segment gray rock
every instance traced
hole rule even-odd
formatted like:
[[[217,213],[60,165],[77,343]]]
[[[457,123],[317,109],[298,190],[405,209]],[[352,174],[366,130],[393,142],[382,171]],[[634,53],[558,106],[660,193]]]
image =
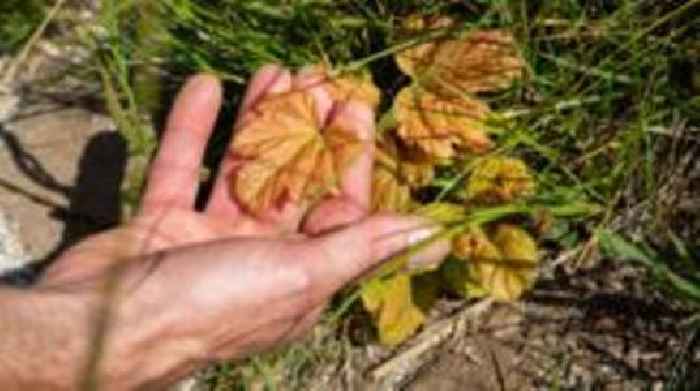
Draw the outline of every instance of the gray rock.
[[[26,254],[24,246],[20,241],[18,235],[18,228],[17,223],[10,218],[7,214],[0,210],[0,275],[4,274],[11,271],[17,270],[27,265],[31,258]]]
[[[0,123],[4,122],[12,118],[17,112],[19,105],[20,101],[19,97],[9,92],[4,92],[0,89]]]

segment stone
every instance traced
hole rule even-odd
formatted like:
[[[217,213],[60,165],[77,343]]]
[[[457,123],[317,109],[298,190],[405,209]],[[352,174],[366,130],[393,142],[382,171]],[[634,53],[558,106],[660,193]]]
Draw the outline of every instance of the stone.
[[[30,259],[27,255],[23,244],[18,236],[18,224],[4,212],[0,209],[0,276],[9,272],[18,270],[28,264]]]

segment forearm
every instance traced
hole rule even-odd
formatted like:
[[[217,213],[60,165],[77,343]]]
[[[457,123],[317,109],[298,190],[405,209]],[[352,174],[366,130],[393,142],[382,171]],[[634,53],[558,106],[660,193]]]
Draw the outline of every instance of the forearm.
[[[95,385],[102,389],[137,389],[140,381],[149,381],[138,377],[144,370],[137,350],[139,330],[127,330],[131,324],[122,317],[109,324],[100,319],[108,314],[104,310],[105,300],[94,293],[96,289],[70,290],[36,288],[28,290],[0,289],[0,390],[50,389],[55,390],[74,390]]]
[[[143,260],[123,270],[80,282],[55,285],[47,281],[32,289],[23,290],[0,287],[0,390],[50,389],[54,390],[95,389],[106,390],[161,389],[201,366],[206,360],[200,343],[190,336],[186,323],[173,321],[173,316],[179,320],[180,315],[171,311],[161,311],[162,304],[151,299],[162,290],[159,284],[145,283],[152,270],[149,262]]]
[[[0,289],[0,388],[9,390],[20,389],[77,389],[81,373],[86,366],[91,313],[88,302],[75,295],[53,291],[31,290]]]

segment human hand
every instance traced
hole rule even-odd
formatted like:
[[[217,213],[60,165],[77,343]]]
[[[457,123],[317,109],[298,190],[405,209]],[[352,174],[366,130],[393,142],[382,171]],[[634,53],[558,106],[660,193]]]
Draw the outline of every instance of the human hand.
[[[224,158],[209,201],[203,212],[194,210],[201,160],[221,102],[221,87],[214,77],[201,75],[190,80],[177,98],[169,118],[158,155],[154,160],[140,213],[127,225],[90,238],[65,253],[47,272],[40,284],[44,289],[77,292],[94,309],[107,302],[113,307],[104,353],[99,368],[104,387],[118,389],[167,384],[212,360],[243,356],[295,338],[314,324],[327,300],[344,285],[376,266],[382,260],[429,236],[436,229],[421,218],[383,215],[368,217],[373,149],[374,114],[370,108],[358,102],[334,102],[311,74],[295,75],[276,66],[265,67],[253,78],[241,110],[241,117],[255,115],[255,104],[268,93],[279,93],[295,88],[309,88],[315,97],[319,119],[352,122],[359,138],[365,141],[363,152],[341,179],[340,193],[308,211],[308,206],[287,203],[256,218],[245,213],[229,196],[229,178],[237,163],[231,157]],[[442,258],[449,246],[440,241],[417,255],[417,262],[423,263]],[[103,288],[116,276],[112,298],[102,298]]]

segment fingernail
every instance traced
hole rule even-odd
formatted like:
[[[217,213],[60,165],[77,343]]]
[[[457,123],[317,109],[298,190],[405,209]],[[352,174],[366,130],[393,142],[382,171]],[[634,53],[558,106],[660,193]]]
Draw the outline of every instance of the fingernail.
[[[434,237],[434,241],[429,243],[426,247],[422,248],[415,253],[411,255],[407,263],[407,268],[411,271],[426,271],[433,270],[439,266],[449,252],[449,242],[444,239],[435,238],[441,231],[441,227],[433,227],[424,229],[411,233],[409,240],[414,246],[422,243]]]
[[[210,98],[218,96],[215,93],[218,86],[218,80],[215,75],[207,74],[200,74],[190,79],[184,87],[184,91],[192,98]]]
[[[429,227],[417,229],[409,233],[407,238],[409,246],[413,246],[417,245],[431,237],[436,234],[440,231],[440,227]]]

